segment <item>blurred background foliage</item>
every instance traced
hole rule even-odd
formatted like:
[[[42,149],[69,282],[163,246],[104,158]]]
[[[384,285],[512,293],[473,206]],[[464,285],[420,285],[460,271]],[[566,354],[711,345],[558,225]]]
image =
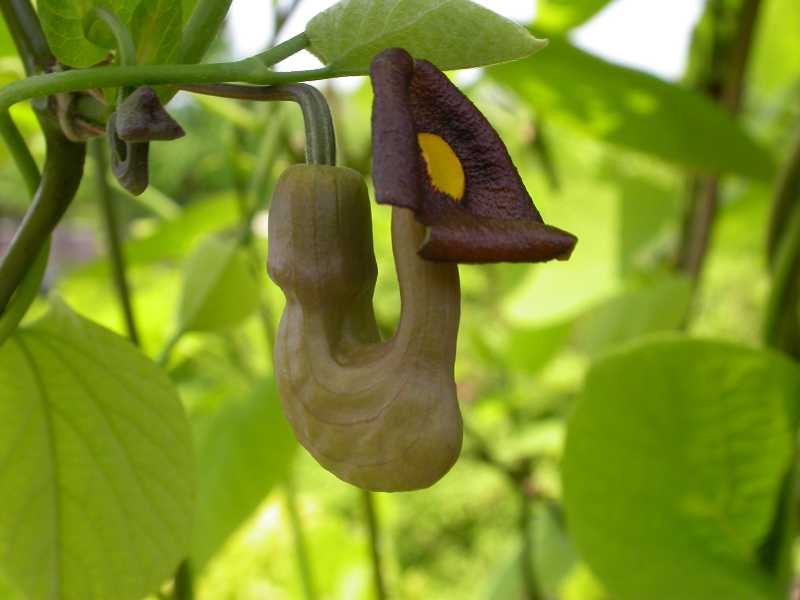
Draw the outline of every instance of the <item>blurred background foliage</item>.
[[[769,283],[765,247],[776,175],[800,123],[800,4],[795,0],[763,0],[734,105],[725,96],[746,0],[709,0],[695,31],[685,80],[674,83],[607,62],[570,44],[568,32],[607,7],[603,1],[540,1],[534,31],[551,39],[550,47],[528,60],[483,70],[464,87],[504,138],[526,184],[547,221],[577,234],[581,241],[569,264],[463,267],[463,318],[456,375],[467,430],[462,460],[432,490],[375,497],[385,584],[394,598],[611,600],[600,582],[582,562],[564,525],[560,472],[566,421],[590,365],[611,350],[657,332],[679,331],[758,346]],[[178,95],[170,110],[188,132],[184,140],[153,146],[152,188],[137,200],[116,189],[142,346],[150,356],[162,356],[191,416],[196,440],[200,506],[194,551],[198,599],[374,598],[369,539],[361,493],[321,469],[295,442],[281,414],[271,376],[271,340],[283,300],[264,270],[269,197],[275,179],[286,166],[302,161],[302,124],[297,110]],[[126,331],[110,276],[94,178],[88,177],[56,237],[46,286],[79,312],[122,334]],[[369,174],[371,86],[365,81],[344,88],[322,83],[335,111],[342,163]],[[391,333],[400,311],[391,255],[388,209],[375,206],[372,214],[380,276],[374,300],[382,330]],[[681,261],[694,208],[705,201],[710,177],[716,187],[715,216],[702,272]],[[7,243],[27,204],[21,181],[4,149],[0,149],[0,240]],[[0,26],[0,83],[22,76],[6,31]],[[30,108],[20,105],[13,114],[36,152],[44,151]],[[244,249],[234,239],[243,227],[253,235]],[[213,51],[219,58],[230,52],[223,38]],[[241,207],[258,206],[254,215]]]

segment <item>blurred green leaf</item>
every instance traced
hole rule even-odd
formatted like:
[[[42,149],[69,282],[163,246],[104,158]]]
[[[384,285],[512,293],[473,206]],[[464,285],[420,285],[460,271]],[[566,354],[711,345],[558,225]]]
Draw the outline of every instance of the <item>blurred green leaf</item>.
[[[573,325],[573,321],[570,319],[553,324],[533,327],[515,327],[510,333],[506,352],[504,357],[510,367],[531,374],[537,373],[553,359],[563,348],[569,340]]]
[[[569,423],[563,470],[564,489],[569,527],[582,556],[618,600],[658,600],[722,598],[775,599],[785,597],[784,580],[761,565],[757,555],[774,521],[782,488],[790,471],[795,451],[796,403],[800,393],[800,374],[795,364],[777,354],[725,344],[670,337],[626,349],[596,364],[588,375],[585,388]]]
[[[241,323],[257,310],[260,291],[238,241],[233,238],[223,240],[216,237],[210,237],[200,244],[186,262],[184,283],[178,313],[178,330],[182,332],[197,331],[218,331],[231,328]]]
[[[135,44],[137,64],[160,64],[176,62],[181,40],[182,22],[182,16],[181,3],[170,0],[140,0],[135,10],[131,24],[131,29]]]
[[[480,597],[483,600],[505,600],[511,598],[522,598],[523,590],[523,585],[521,571],[521,563],[520,550],[518,544],[512,554],[511,558],[508,558],[499,564],[494,573],[491,574],[487,585]]]
[[[498,448],[496,454],[505,464],[513,464],[519,461],[533,458],[537,459],[545,457],[560,459],[565,435],[565,425],[562,418],[549,418],[547,419],[540,419],[515,429],[513,438],[507,439]]]
[[[573,339],[579,349],[593,356],[603,353],[615,346],[651,333],[671,331],[677,329],[686,318],[692,293],[691,283],[687,278],[677,275],[663,275],[646,284],[625,291],[593,308],[577,321],[574,328]]]
[[[39,0],[37,4],[39,16],[50,46],[56,57],[64,64],[76,68],[92,66],[105,58],[109,50],[115,49],[115,43],[107,25],[97,20],[92,23],[87,33],[84,28],[85,20],[95,7],[103,7],[111,11],[125,24],[129,23],[136,7],[140,0],[85,0],[79,3],[72,0]]]
[[[4,19],[0,19],[0,57],[13,56],[17,53],[15,45],[6,25]]]
[[[271,379],[259,383],[248,397],[231,401],[221,407],[198,438],[198,510],[192,556],[195,567],[200,568],[218,551],[225,541],[245,520],[249,518],[271,490],[284,481],[291,467],[293,456],[298,446],[282,412],[274,383]]]
[[[194,501],[194,470],[190,429],[178,397],[168,378],[128,342],[72,312],[64,305],[57,302],[45,318],[11,337],[0,350],[0,426],[2,430],[0,482],[4,491],[0,500],[0,565],[30,598],[137,600],[161,586],[189,549]]]
[[[224,196],[219,198],[197,201],[184,208],[176,218],[164,221],[150,234],[140,238],[127,241],[125,245],[125,253],[129,266],[137,266],[148,265],[154,262],[177,259],[185,255],[209,234],[226,230],[238,222],[238,210],[232,198]],[[82,276],[99,275],[107,272],[109,265],[107,260],[98,260],[76,270],[75,274]]]
[[[534,545],[534,564],[536,577],[545,598],[561,598],[563,586],[578,566],[578,560],[574,546],[565,529],[563,517],[556,506],[538,505],[534,513],[534,527],[533,531]]]
[[[781,92],[800,82],[800,28],[800,3],[795,0],[771,0],[765,3],[759,21],[751,71],[751,82],[766,96]]]
[[[638,71],[615,65],[572,46],[563,39],[554,39],[546,50],[532,59],[499,66],[488,71],[492,77],[509,88],[544,116],[575,127],[596,138],[652,155],[689,169],[710,173],[730,172],[754,178],[769,178],[774,172],[774,163],[768,151],[762,147],[730,116],[704,96]]]
[[[145,264],[159,260],[171,259],[183,256],[203,238],[209,234],[231,228],[238,220],[238,210],[232,197],[225,196],[198,201],[184,208],[177,218],[163,222],[152,234],[143,238],[131,240],[126,244],[126,256],[132,264]]]
[[[241,104],[229,101],[229,99],[197,94],[191,98],[209,112],[212,118],[220,117],[232,125],[234,125],[244,130],[251,130],[258,121],[259,117],[252,110]]]
[[[590,19],[607,5],[610,0],[537,0],[535,26],[549,35],[555,35],[563,33],[582,24]]]
[[[425,59],[435,64],[441,69],[459,69],[499,63],[526,57],[542,48],[546,43],[536,39],[523,27],[469,0],[343,0],[313,18],[307,25],[306,32],[311,41],[310,50],[325,64],[334,69],[363,74],[368,73],[373,57],[386,48],[403,47],[417,59]]]
[[[531,522],[531,537],[533,545],[532,564],[536,582],[542,598],[560,598],[562,585],[577,566],[577,560],[574,549],[553,507],[536,505]],[[481,597],[484,600],[506,600],[526,597],[522,576],[522,558],[521,549],[517,546],[511,557],[497,567]]]

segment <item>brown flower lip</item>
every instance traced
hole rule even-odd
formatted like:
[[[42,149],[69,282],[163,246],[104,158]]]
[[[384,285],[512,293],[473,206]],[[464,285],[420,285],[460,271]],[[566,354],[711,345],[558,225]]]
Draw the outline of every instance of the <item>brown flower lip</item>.
[[[433,261],[468,263],[514,262],[543,262],[555,259],[564,260],[569,258],[577,242],[575,235],[545,224],[524,186],[503,142],[484,116],[432,63],[414,59],[404,50],[395,48],[382,51],[373,61],[371,70],[374,98],[372,122],[373,134],[373,173],[377,201],[409,209],[415,213],[417,220],[429,228],[419,251],[420,256]]]

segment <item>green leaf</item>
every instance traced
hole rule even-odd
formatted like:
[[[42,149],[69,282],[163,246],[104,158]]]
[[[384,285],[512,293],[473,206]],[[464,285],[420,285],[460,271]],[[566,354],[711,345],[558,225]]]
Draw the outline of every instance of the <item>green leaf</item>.
[[[562,472],[568,524],[581,555],[617,600],[704,600],[709,598],[776,599],[786,596],[778,577],[759,563],[759,551],[774,522],[782,488],[790,472],[794,454],[797,400],[800,395],[800,374],[795,364],[777,354],[720,343],[669,337],[626,349],[594,365],[569,424]]]
[[[336,70],[356,74],[368,73],[372,57],[387,48],[402,47],[416,58],[429,60],[441,69],[461,69],[516,60],[530,55],[543,47],[546,43],[536,39],[523,27],[499,15],[468,0],[344,0],[314,17],[307,25],[306,32],[311,42],[310,50],[325,64]]]
[[[177,58],[181,41],[182,23],[182,10],[181,3],[170,0],[141,0],[133,16],[131,29],[137,52],[137,64],[161,64],[177,62]]]
[[[92,66],[105,58],[110,50],[115,49],[115,42],[106,24],[95,21],[87,33],[84,29],[84,20],[96,6],[101,6],[111,11],[125,24],[129,23],[139,0],[39,0],[37,7],[41,23],[53,53],[65,65],[78,68]]]
[[[608,4],[610,0],[538,0],[536,6],[536,17],[535,24],[536,28],[553,35],[562,34],[586,22],[599,12]]]
[[[628,290],[590,310],[576,323],[573,334],[573,339],[581,350],[593,356],[603,353],[613,347],[651,333],[664,332],[677,329],[685,320],[691,299],[691,282],[685,277],[674,275],[665,275],[646,285]]]
[[[0,566],[28,597],[67,600],[94,598],[137,600],[161,586],[189,550],[194,499],[194,470],[190,429],[176,392],[164,374],[127,341],[73,313],[58,302],[47,316],[30,328],[19,331],[0,348],[0,458]]]
[[[212,419],[198,439],[198,510],[196,532],[192,556],[194,567],[201,568],[219,550],[225,541],[245,520],[251,516],[270,491],[285,480],[291,466],[294,454],[298,446],[282,412],[273,381],[267,380],[258,385],[247,398],[226,404]]]
[[[774,173],[774,162],[768,150],[763,148],[729,115],[704,96],[639,71],[615,65],[572,46],[563,39],[553,39],[547,49],[534,59],[500,66],[489,70],[490,75],[517,94],[545,117],[565,123],[599,139],[653,155],[674,164],[703,173],[737,173],[744,176],[767,179]]]
[[[218,331],[235,327],[256,311],[258,306],[259,288],[249,268],[247,260],[236,239],[221,240],[215,237],[210,237],[200,244],[188,259],[185,269],[185,279],[178,314],[179,331]]]

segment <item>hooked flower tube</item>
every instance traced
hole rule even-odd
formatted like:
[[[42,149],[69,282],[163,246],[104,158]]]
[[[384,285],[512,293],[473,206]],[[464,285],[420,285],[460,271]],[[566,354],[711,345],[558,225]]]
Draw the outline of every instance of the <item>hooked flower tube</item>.
[[[427,61],[414,59],[404,50],[395,48],[383,51],[372,61],[371,76],[375,97],[373,111],[373,174],[377,201],[412,210],[418,221],[428,228],[418,254],[428,260],[459,263],[538,262],[569,258],[578,239],[571,234],[545,224],[524,186],[503,142],[484,116],[440,70]]]
[[[299,441],[319,463],[345,481],[372,491],[408,491],[430,486],[446,474],[460,455],[463,431],[454,372],[460,313],[459,263],[536,262],[569,258],[577,240],[573,235],[544,223],[498,135],[476,107],[431,63],[413,60],[405,50],[389,49],[378,55],[372,64],[374,161],[373,172],[378,202],[392,204],[392,244],[400,293],[401,315],[394,335],[385,340],[378,329],[372,302],[377,270],[373,247],[369,196],[361,173],[331,164],[296,165],[285,172],[275,188],[269,220],[269,274],[287,296],[274,353],[276,379],[284,411]]]

